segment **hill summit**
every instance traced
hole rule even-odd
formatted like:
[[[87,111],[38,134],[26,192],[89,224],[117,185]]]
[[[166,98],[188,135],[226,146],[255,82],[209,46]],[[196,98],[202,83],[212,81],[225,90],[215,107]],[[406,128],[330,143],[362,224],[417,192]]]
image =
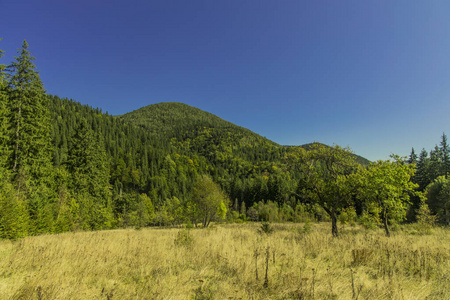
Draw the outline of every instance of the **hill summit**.
[[[213,128],[222,131],[227,131],[238,132],[243,135],[251,136],[254,139],[260,139],[277,144],[243,127],[236,125],[213,114],[192,106],[183,103],[175,102],[163,102],[146,106],[123,115],[118,116],[118,118],[137,126],[144,128],[154,135],[163,136],[167,138],[177,137],[182,139],[193,138],[201,131],[207,128]]]

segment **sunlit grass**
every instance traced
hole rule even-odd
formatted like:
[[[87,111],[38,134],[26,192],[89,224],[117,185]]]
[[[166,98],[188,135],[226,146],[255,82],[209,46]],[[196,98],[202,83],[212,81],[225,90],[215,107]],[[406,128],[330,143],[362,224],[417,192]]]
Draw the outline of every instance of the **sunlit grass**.
[[[330,224],[312,224],[310,233],[305,233],[303,224],[274,224],[272,234],[259,233],[260,224],[220,225],[210,229],[162,229],[122,230],[69,233],[25,238],[18,241],[0,241],[0,299],[356,299],[450,299],[450,230],[437,228],[427,235],[421,235],[407,227],[395,232],[393,237],[388,238],[383,235],[383,231],[367,231],[361,228],[348,226],[343,230],[340,238],[331,238]]]

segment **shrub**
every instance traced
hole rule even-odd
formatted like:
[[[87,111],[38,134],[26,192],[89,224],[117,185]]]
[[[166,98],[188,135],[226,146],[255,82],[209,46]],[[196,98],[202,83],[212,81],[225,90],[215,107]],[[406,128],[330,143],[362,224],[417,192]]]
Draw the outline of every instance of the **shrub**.
[[[186,230],[181,230],[178,232],[176,237],[174,241],[175,245],[178,246],[186,247],[190,247],[192,246],[194,241],[192,236],[189,230],[185,229]]]
[[[263,224],[262,222],[260,229],[257,231],[261,234],[271,234],[274,230],[270,223],[266,222],[264,222]]]

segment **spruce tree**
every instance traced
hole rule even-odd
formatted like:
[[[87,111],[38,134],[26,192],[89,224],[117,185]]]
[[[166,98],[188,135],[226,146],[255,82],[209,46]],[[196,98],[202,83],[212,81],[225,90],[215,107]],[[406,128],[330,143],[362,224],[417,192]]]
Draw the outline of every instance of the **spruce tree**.
[[[86,120],[83,119],[75,133],[71,141],[71,145],[69,149],[66,165],[71,175],[71,182],[70,187],[76,195],[79,205],[79,210],[78,214],[79,224],[83,229],[96,229],[111,228],[113,225],[113,211],[110,197],[109,172],[107,161],[107,157],[103,146],[103,142],[99,134],[95,134],[93,130],[88,127]]]
[[[430,160],[428,157],[428,152],[424,149],[422,149],[419,155],[419,158],[416,167],[417,170],[414,179],[415,179],[415,183],[419,184],[419,190],[422,192],[431,181],[429,174]]]
[[[11,170],[16,188],[16,200],[26,199],[31,222],[30,232],[34,234],[53,231],[53,221],[54,217],[52,205],[55,197],[51,188],[52,183],[51,144],[50,135],[51,131],[50,114],[48,108],[48,102],[43,85],[33,60],[35,59],[28,50],[28,44],[25,40],[18,52],[19,56],[7,67],[9,82],[7,87],[10,134],[10,141],[11,153],[8,164]]]
[[[440,145],[440,153],[441,167],[440,174],[446,177],[447,179],[448,174],[450,171],[450,148],[448,144],[447,137],[445,133],[443,133]]]
[[[0,63],[0,181],[3,182],[6,171],[6,163],[9,155],[8,150],[9,137],[8,139],[8,118],[7,95],[6,91],[7,83],[5,70],[6,66]],[[3,55],[4,51],[0,50],[0,59]]]
[[[88,127],[87,123],[84,119],[80,124],[75,134],[72,138],[67,161],[66,163],[69,171],[72,175],[72,187],[75,191],[82,192],[86,192],[95,198],[100,199],[106,203],[109,196],[109,172],[106,154],[100,136],[96,136],[93,130]]]
[[[7,69],[10,75],[10,79],[8,87],[9,105],[9,120],[11,128],[11,134],[12,154],[10,162],[13,173],[17,174],[23,172],[30,175],[35,181],[49,176],[48,172],[51,165],[51,143],[50,136],[51,128],[50,117],[48,109],[48,102],[43,85],[40,79],[39,74],[33,61],[35,59],[28,50],[28,44],[25,40],[18,52],[19,56],[15,57],[15,61],[10,64]]]
[[[415,152],[414,148],[412,148],[409,158],[407,162],[410,164],[418,163],[417,162],[417,158],[418,158],[416,153]]]

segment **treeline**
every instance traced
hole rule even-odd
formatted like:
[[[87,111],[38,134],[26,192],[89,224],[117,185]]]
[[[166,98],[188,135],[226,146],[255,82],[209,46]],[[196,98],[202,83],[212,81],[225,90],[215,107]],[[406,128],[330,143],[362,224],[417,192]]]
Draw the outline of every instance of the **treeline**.
[[[417,155],[413,147],[409,157],[408,162],[417,166],[416,167],[417,171],[412,180],[418,184],[418,190],[425,193],[428,205],[433,215],[436,216],[438,223],[450,225],[450,180],[448,176],[450,173],[450,149],[446,134],[442,133],[440,144],[435,146],[429,153],[424,149]],[[418,209],[418,202],[416,197],[414,205]]]
[[[417,157],[417,173],[413,177],[415,160],[413,154],[408,163],[399,158],[367,166],[365,160],[342,148],[313,144],[303,147],[287,147],[278,145],[244,128],[236,126],[213,115],[180,103],[160,103],[117,117],[69,99],[46,94],[27,44],[25,40],[14,61],[7,66],[2,65],[0,71],[0,238],[17,238],[29,235],[79,230],[94,230],[133,226],[172,225],[201,223],[205,226],[219,218],[226,218],[230,221],[279,221],[332,220],[333,235],[337,235],[336,221],[353,216],[372,224],[391,223],[404,220],[407,211],[409,220],[415,221],[419,210],[425,207],[422,195],[415,196],[413,182],[418,184],[418,190],[437,200],[430,201],[431,215],[438,215],[442,223],[448,214],[442,206],[447,193],[446,142],[428,155]],[[395,203],[387,202],[370,192],[397,185],[402,184],[402,193],[382,195],[400,200]],[[398,168],[404,177],[395,179],[389,186],[384,176],[391,176],[392,168]]]

